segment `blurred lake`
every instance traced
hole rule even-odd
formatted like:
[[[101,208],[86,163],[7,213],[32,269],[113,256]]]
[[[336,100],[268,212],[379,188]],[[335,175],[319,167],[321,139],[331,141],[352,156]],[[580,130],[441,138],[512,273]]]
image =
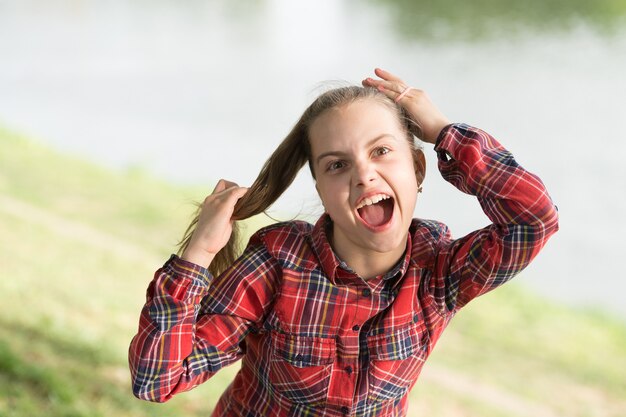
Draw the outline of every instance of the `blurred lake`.
[[[500,139],[526,168],[540,175],[560,209],[561,229],[520,280],[549,297],[573,304],[616,312],[626,319],[626,275],[623,269],[626,201],[626,137],[621,127],[626,119],[626,0],[543,0],[513,1],[321,0],[306,3],[286,0],[228,1],[0,1],[0,124],[33,136],[55,148],[119,170],[142,169],[176,183],[207,185],[207,194],[217,178],[227,178],[249,186],[264,161],[324,85],[324,81],[358,83],[378,66],[394,71],[412,85],[425,89],[449,118],[481,127]],[[427,152],[429,167],[424,193],[420,195],[416,216],[446,221],[457,236],[488,224],[477,203],[443,181],[437,172],[435,154]],[[309,219],[322,212],[306,169],[273,211],[278,216],[296,212]]]

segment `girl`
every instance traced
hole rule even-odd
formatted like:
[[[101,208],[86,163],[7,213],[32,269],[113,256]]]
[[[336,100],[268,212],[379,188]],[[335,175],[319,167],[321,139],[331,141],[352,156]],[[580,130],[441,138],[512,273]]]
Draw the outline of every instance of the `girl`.
[[[451,124],[422,91],[407,87],[403,81],[384,70],[375,70],[378,79],[366,78],[362,87],[344,87],[324,93],[313,102],[267,162],[250,190],[222,180],[205,200],[181,247],[180,256],[173,255],[156,274],[148,289],[146,303],[141,314],[138,333],[131,342],[129,358],[135,396],[150,401],[164,401],[207,380],[221,368],[242,358],[241,370],[219,400],[213,416],[405,416],[408,407],[407,396],[440,335],[455,313],[472,299],[504,283],[529,264],[557,228],[557,211],[540,180],[517,164],[510,153],[487,133],[467,125]],[[412,218],[425,170],[424,154],[415,144],[413,135],[434,146],[442,176],[463,192],[475,195],[492,224],[455,241],[443,223]],[[301,167],[307,162],[326,213],[313,225],[298,220],[277,224],[258,230],[239,259],[233,260],[233,219],[242,219],[266,210],[289,185]]]

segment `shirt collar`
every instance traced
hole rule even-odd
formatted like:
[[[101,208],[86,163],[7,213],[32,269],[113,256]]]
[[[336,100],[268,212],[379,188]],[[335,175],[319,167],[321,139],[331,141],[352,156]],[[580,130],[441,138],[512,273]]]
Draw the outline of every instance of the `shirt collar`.
[[[339,274],[345,279],[346,274],[351,274],[357,277],[356,273],[350,269],[348,265],[337,257],[330,244],[328,237],[328,231],[332,225],[332,221],[327,213],[324,213],[315,224],[311,234],[313,249],[317,255],[323,271],[334,285]],[[407,246],[404,255],[392,269],[383,275],[382,279],[387,280],[404,276],[410,264],[410,257],[412,244],[411,233],[408,233]],[[396,283],[400,280],[396,279]]]

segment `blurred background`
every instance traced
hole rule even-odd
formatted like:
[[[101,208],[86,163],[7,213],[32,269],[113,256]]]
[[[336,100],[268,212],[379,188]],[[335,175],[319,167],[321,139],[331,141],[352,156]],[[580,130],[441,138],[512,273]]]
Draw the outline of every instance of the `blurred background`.
[[[473,416],[626,416],[626,275],[623,269],[626,199],[626,138],[620,126],[626,118],[626,0],[465,0],[320,0],[313,2],[270,0],[231,2],[224,0],[186,1],[0,0],[0,345],[0,416],[206,415],[236,371],[235,365],[202,386],[163,405],[144,404],[131,396],[125,351],[134,333],[148,281],[175,248],[194,210],[193,202],[203,199],[220,177],[249,186],[267,158],[320,90],[339,83],[358,83],[380,66],[427,92],[450,119],[480,127],[497,137],[524,166],[541,177],[559,208],[562,228],[532,265],[508,286],[473,303],[452,322],[411,395],[410,415]],[[457,237],[488,223],[478,204],[439,178],[434,152],[426,148],[428,174],[415,216],[445,221]],[[269,213],[277,219],[303,218],[313,221],[322,211],[307,169]],[[249,233],[270,219],[257,218],[248,223]]]

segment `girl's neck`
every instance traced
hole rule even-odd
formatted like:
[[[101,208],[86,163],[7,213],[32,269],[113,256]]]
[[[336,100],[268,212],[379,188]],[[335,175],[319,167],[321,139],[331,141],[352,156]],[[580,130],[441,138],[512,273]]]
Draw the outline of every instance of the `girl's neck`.
[[[399,246],[391,251],[382,253],[376,251],[353,247],[345,242],[338,242],[333,233],[331,231],[329,238],[329,242],[337,256],[343,261],[355,272],[361,277],[366,280],[375,278],[388,272],[394,267],[404,254],[406,249],[406,239],[404,239],[404,244]]]

